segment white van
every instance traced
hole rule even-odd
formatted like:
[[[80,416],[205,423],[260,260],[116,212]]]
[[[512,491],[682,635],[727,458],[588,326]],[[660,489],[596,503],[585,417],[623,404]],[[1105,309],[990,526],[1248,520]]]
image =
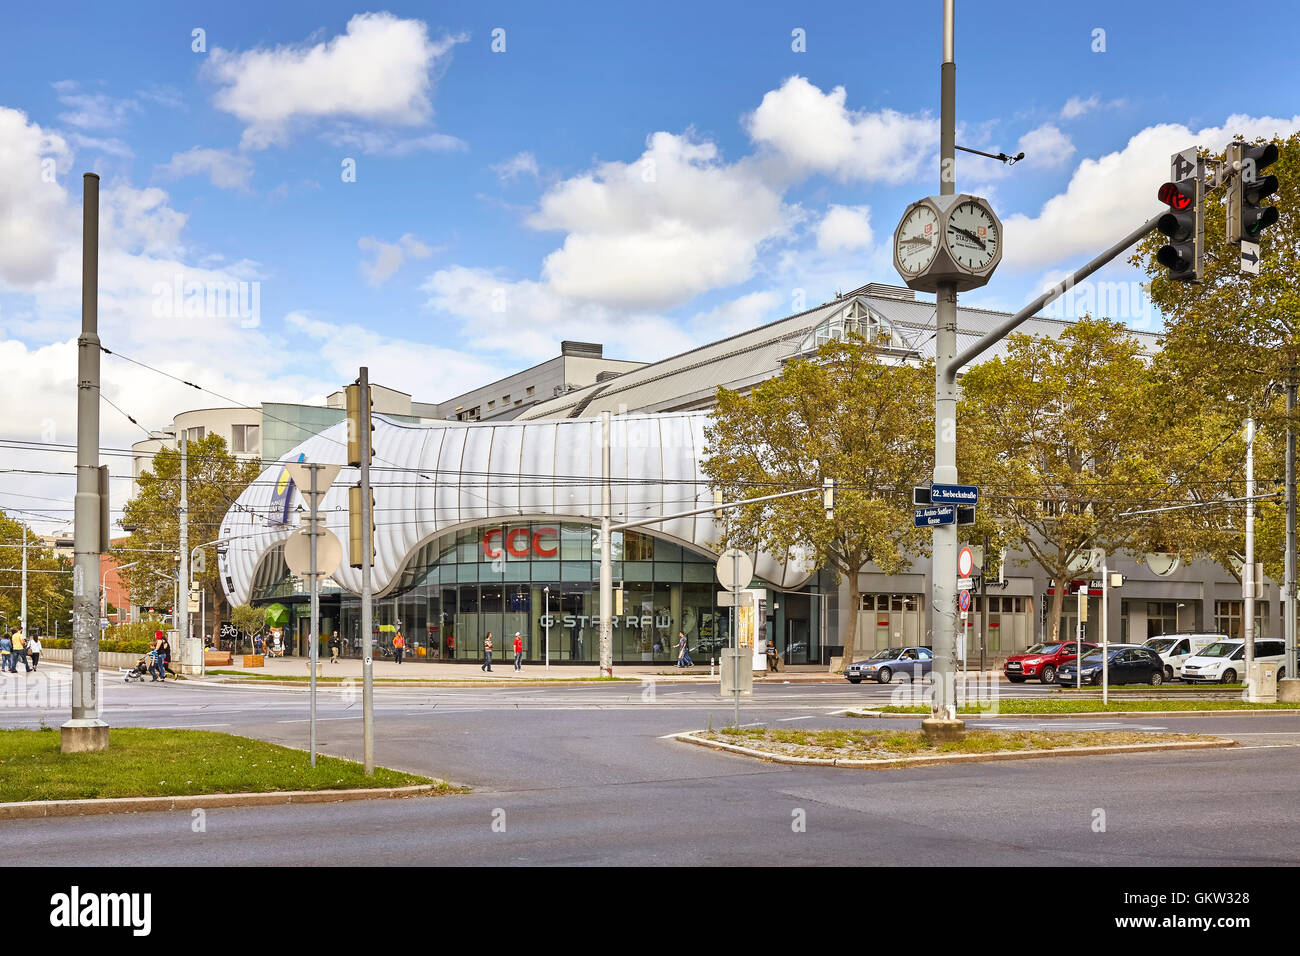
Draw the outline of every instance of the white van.
[[[1202,682],[1236,683],[1245,679],[1245,641],[1240,638],[1215,642],[1184,661],[1182,675],[1183,681]],[[1286,669],[1283,665],[1285,654],[1285,641],[1273,638],[1255,638],[1255,662],[1275,663],[1278,667],[1278,679],[1285,677]]]
[[[1183,664],[1191,655],[1196,654],[1213,643],[1231,640],[1227,635],[1206,633],[1180,633],[1160,636],[1149,639],[1141,646],[1155,651],[1165,664],[1166,679],[1170,681],[1181,678]]]

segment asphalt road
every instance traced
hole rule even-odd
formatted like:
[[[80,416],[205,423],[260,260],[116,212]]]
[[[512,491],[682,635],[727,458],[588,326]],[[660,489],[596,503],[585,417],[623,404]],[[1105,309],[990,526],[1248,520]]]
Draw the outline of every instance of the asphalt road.
[[[376,695],[376,762],[472,785],[469,795],[410,800],[207,811],[204,832],[194,832],[190,811],[15,822],[0,825],[0,864],[119,865],[501,864],[1068,865],[1248,865],[1293,863],[1300,825],[1294,813],[1294,781],[1300,769],[1300,715],[1026,721],[1008,718],[973,721],[972,726],[1158,730],[1231,734],[1244,744],[1233,750],[1021,761],[868,772],[773,765],[681,744],[665,735],[730,722],[732,706],[709,687],[640,684],[553,688],[379,688]],[[194,727],[229,731],[305,748],[307,742],[306,693],[297,688],[178,685],[116,685],[106,682],[105,717],[113,726]],[[794,727],[917,726],[913,721],[868,722],[835,714],[846,707],[885,702],[902,687],[762,685],[742,708],[742,723]],[[320,693],[318,740],[325,753],[361,759],[360,701],[333,688]],[[67,710],[14,704],[12,696],[0,719],[5,726],[58,725]]]

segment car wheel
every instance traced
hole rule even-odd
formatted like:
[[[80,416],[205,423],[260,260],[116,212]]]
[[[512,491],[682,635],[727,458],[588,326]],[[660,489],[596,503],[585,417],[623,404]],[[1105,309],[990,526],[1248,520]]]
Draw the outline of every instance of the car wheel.
[[[1229,669],[1222,674],[1220,679],[1220,683],[1228,684],[1236,682],[1237,678],[1235,670]]]
[[[1026,679],[1022,676],[1013,677],[1008,675],[1007,678],[1009,682],[1017,684],[1024,683]]]
[[[892,671],[887,667],[882,669],[878,672],[877,679],[878,683],[885,684],[890,683],[892,679]]]
[[[1150,684],[1154,686],[1159,686],[1164,682],[1165,676],[1164,672],[1157,670],[1153,670],[1151,674]]]
[[[1172,666],[1165,666],[1165,679],[1172,682],[1174,679],[1174,674]]]
[[[1093,686],[1097,686],[1101,684],[1102,681],[1102,677],[1100,673],[1095,674],[1089,679],[1089,683]]]
[[[861,678],[848,678],[848,681],[852,684],[856,685],[861,683]]]
[[[1056,670],[1052,665],[1046,665],[1040,675],[1040,682],[1044,684],[1049,684],[1055,682]]]

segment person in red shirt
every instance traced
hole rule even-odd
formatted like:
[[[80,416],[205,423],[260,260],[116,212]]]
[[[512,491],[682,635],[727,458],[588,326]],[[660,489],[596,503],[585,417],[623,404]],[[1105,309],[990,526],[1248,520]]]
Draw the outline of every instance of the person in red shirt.
[[[523,649],[520,631],[515,633],[513,644],[514,657],[514,669],[521,672],[521,665]]]

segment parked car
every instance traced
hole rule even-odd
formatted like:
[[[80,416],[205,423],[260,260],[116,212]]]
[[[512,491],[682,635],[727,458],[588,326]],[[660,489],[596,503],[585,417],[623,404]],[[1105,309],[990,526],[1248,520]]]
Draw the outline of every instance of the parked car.
[[[1022,654],[1008,656],[1004,666],[1004,675],[1011,683],[1020,683],[1036,675],[1043,684],[1054,683],[1059,666],[1078,657],[1078,641],[1059,641],[1035,644]],[[1095,648],[1096,644],[1084,641],[1081,645],[1085,653]]]
[[[1245,676],[1245,639],[1229,639],[1213,643],[1185,661],[1182,670],[1182,680],[1190,682],[1207,682],[1236,683]],[[1255,661],[1275,663],[1279,666],[1277,677],[1281,680],[1285,675],[1285,644],[1283,640],[1255,638]]]
[[[1111,645],[1104,651],[1099,648],[1088,653],[1078,660],[1062,665],[1057,672],[1057,683],[1066,686],[1076,683],[1076,669],[1083,684],[1101,685],[1103,678],[1103,656],[1106,662],[1105,666],[1109,684],[1146,683],[1159,686],[1165,679],[1165,664],[1154,650],[1134,645]]]
[[[923,677],[931,673],[933,662],[932,648],[922,646],[912,646],[881,649],[865,660],[851,664],[846,670],[846,678],[850,683],[857,684],[868,678],[883,684],[891,682],[896,675],[905,674],[913,681],[919,676]]]
[[[1141,645],[1157,652],[1165,663],[1166,679],[1171,681],[1181,677],[1183,665],[1188,658],[1214,643],[1231,639],[1227,635],[1204,633],[1169,634],[1152,638]]]

